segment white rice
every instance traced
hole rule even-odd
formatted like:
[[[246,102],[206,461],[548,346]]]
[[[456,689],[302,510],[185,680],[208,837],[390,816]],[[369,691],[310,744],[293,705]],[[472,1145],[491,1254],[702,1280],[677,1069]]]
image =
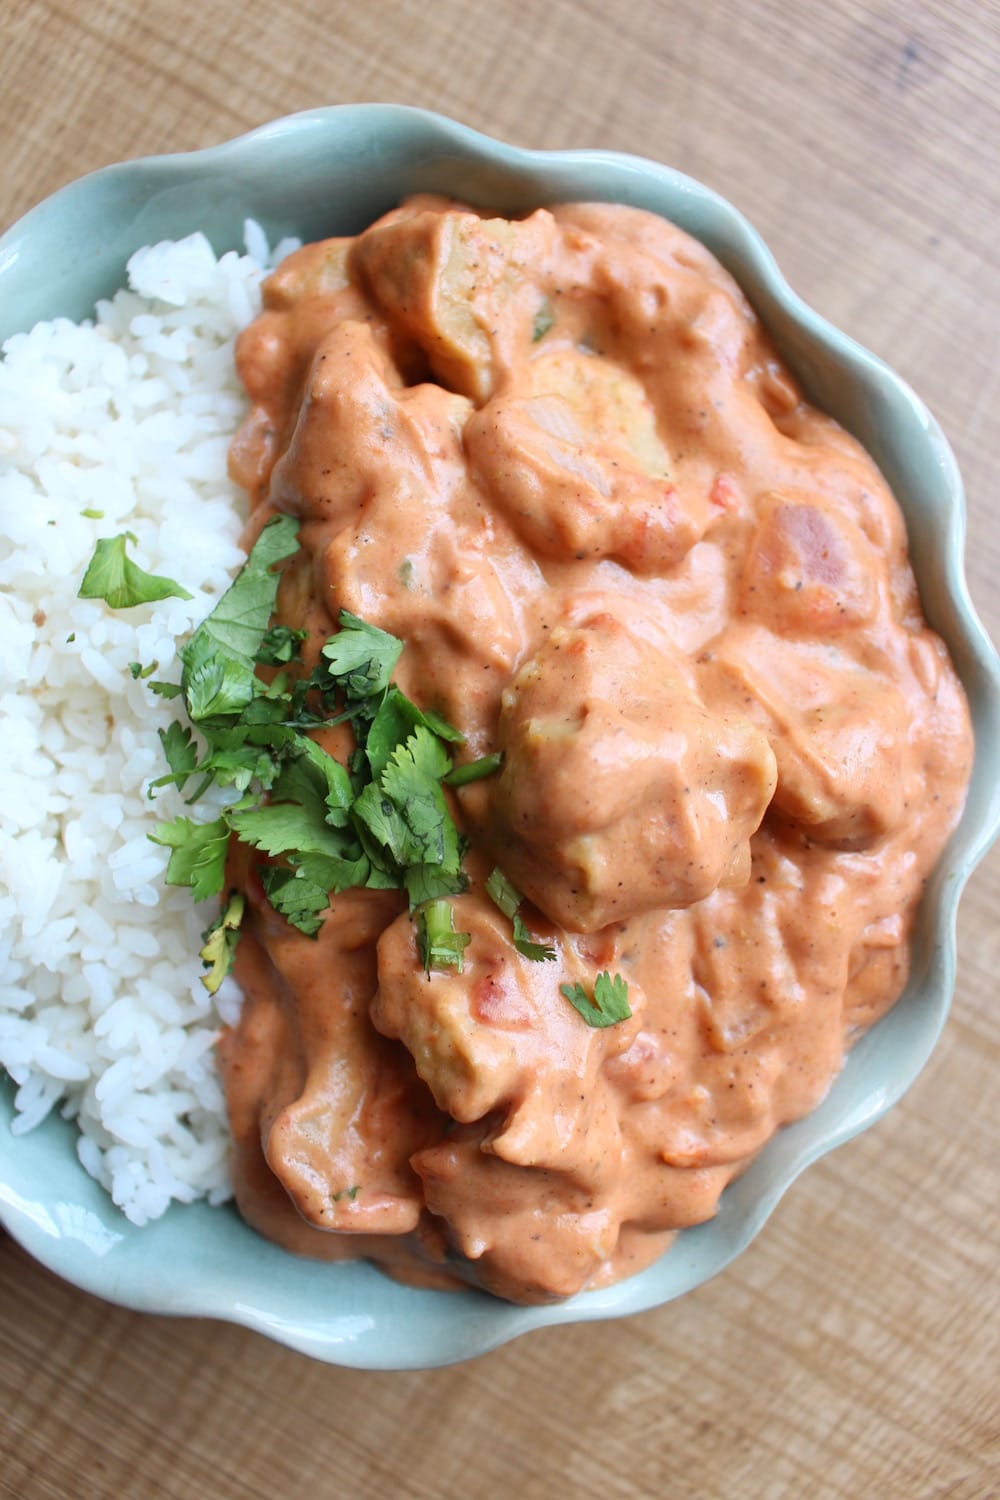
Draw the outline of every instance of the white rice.
[[[129,289],[98,305],[93,323],[55,319],[7,341],[0,371],[0,1064],[16,1083],[14,1133],[33,1129],[55,1106],[79,1125],[78,1158],[136,1225],[160,1216],[174,1199],[222,1201],[230,1194],[225,1111],[213,1055],[219,1027],[238,1016],[239,988],[227,979],[213,1002],[200,982],[199,946],[213,910],[193,907],[189,892],[162,884],[169,851],[147,839],[156,822],[192,812],[173,787],[147,798],[148,783],[166,770],[156,732],[178,713],[131,676],[129,662],[156,663],[156,677],[178,680],[178,646],[211,608],[239,566],[243,499],[226,475],[227,445],[246,408],[233,368],[234,336],[259,312],[261,275],[297,242],[282,242],[271,256],[259,225],[247,223],[247,255],[215,255],[203,235],[140,249],[128,263]],[[76,595],[97,540],[127,530],[138,538],[130,554],[143,569],[175,578],[195,596],[119,611]]]

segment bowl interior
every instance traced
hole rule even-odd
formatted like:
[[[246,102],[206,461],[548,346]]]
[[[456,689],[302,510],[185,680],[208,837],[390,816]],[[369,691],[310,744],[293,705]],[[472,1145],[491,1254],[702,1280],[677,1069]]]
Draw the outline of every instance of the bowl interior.
[[[129,1225],[77,1162],[72,1125],[54,1118],[26,1137],[9,1135],[13,1090],[0,1083],[0,1217],[42,1263],[90,1291],[135,1308],[231,1318],[332,1362],[378,1368],[424,1367],[472,1356],[535,1327],[637,1312],[682,1294],[717,1272],[747,1245],[803,1166],[876,1120],[908,1087],[929,1057],[946,1015],[954,978],[954,916],[960,887],[1000,826],[1000,791],[991,767],[1000,744],[1000,669],[968,600],[960,566],[965,522],[960,478],[943,435],[918,399],[881,362],[827,324],[788,289],[760,238],[731,206],[687,177],[652,163],[602,152],[531,153],[502,145],[436,116],[392,106],[347,106],[293,117],[206,152],[126,163],[79,180],[32,211],[0,240],[0,339],[56,314],[81,319],[124,282],[126,259],[140,245],[202,229],[218,251],[242,246],[243,220],[257,218],[273,243],[287,233],[309,238],[357,231],[409,193],[432,190],[509,213],[572,198],[623,201],[664,214],[706,243],[739,280],[812,398],[858,437],[878,460],[906,515],[915,569],[928,617],[949,645],[971,701],[978,755],[966,813],[926,890],[906,996],[853,1052],[820,1109],[778,1135],[725,1195],[715,1220],[681,1234],[669,1253],[646,1271],[614,1287],[545,1308],[513,1308],[476,1292],[441,1294],[400,1287],[364,1264],[330,1267],[293,1259],[248,1231],[232,1209],[176,1208],[141,1232]]]

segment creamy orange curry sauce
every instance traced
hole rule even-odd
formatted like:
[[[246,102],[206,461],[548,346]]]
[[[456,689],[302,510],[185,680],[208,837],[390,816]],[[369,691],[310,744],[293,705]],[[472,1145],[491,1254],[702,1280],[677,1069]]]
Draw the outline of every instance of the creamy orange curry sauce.
[[[253,497],[253,532],[276,510],[301,517],[301,548],[281,579],[280,618],[308,629],[307,666],[344,608],[406,641],[395,680],[423,708],[437,710],[466,735],[469,756],[503,751],[501,771],[448,796],[471,846],[469,892],[454,899],[455,927],[471,934],[462,971],[424,971],[403,894],[359,889],[338,895],[315,941],[294,930],[267,904],[248,849],[234,848],[230,873],[247,890],[249,915],[235,965],[246,1008],[221,1045],[239,1209],[254,1227],[295,1252],[334,1260],[362,1257],[429,1285],[470,1281],[515,1302],[558,1298],[633,1272],[661,1251],[675,1230],[710,1218],[724,1188],[778,1128],[818,1104],[853,1040],[892,1004],[907,977],[909,935],[922,887],[961,808],[972,748],[966,704],[944,648],[921,617],[899,510],[870,457],[830,419],[808,405],[734,282],[704,248],[661,218],[621,206],[563,205],[511,223],[436,199],[413,199],[359,236],[306,246],[267,281],[264,313],[241,338],[237,361],[254,409],[232,447],[232,471]],[[627,980],[631,1017],[599,1030],[587,1024],[559,988],[606,970]],[[525,896],[530,928],[557,949],[550,963],[522,958],[483,883],[496,864]],[[325,732],[326,746],[343,755],[345,728]]]

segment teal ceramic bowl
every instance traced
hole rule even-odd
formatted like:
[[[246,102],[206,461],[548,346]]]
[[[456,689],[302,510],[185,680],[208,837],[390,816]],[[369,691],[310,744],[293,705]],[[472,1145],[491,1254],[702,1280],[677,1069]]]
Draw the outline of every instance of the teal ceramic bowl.
[[[733,207],[693,180],[647,160],[595,151],[548,153],[514,149],[430,113],[374,104],[322,109],[283,119],[213,149],[116,165],[76,181],[33,210],[0,240],[0,339],[59,313],[79,320],[124,282],[126,259],[139,245],[204,229],[218,251],[240,245],[244,217],[258,219],[272,240],[357,232],[408,193],[432,190],[513,213],[558,200],[616,200],[662,213],[705,242],[740,282],[813,400],[855,434],[878,460],[906,514],[915,569],[929,620],[948,643],[970,699],[977,738],[976,765],[965,814],[929,885],[916,934],[912,978],[903,999],[857,1046],[819,1110],[777,1136],[726,1193],[713,1221],[682,1233],[668,1254],[638,1276],[555,1306],[518,1309],[477,1292],[438,1293],[399,1286],[364,1264],[328,1266],[295,1259],[255,1236],[230,1208],[173,1207],[160,1222],[134,1229],[77,1163],[72,1127],[55,1118],[27,1136],[11,1137],[12,1090],[0,1086],[0,1216],[12,1235],[45,1266],[84,1289],[132,1309],[233,1320],[329,1363],[372,1368],[424,1368],[475,1356],[526,1332],[552,1325],[635,1314],[677,1298],[719,1272],[750,1243],[790,1184],[809,1163],[873,1123],[893,1105],[923,1069],[946,1018],[955,974],[955,911],[963,883],[1000,828],[1000,664],[972,609],[963,577],[964,499],[956,463],[937,424],[911,390],[879,360],[825,322],[791,291],[759,236]]]

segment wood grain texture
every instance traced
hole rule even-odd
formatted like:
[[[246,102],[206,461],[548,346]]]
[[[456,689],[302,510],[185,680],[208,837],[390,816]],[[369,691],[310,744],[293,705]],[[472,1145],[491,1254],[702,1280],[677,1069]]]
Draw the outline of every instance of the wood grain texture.
[[[754,1246],[725,1274],[679,1303],[626,1323],[551,1330],[459,1368],[411,1375],[361,1374],[322,1367],[237,1328],[135,1316],[59,1284],[8,1241],[0,1242],[0,1495],[23,1500],[211,1500],[338,1495],[445,1500],[737,1497],[741,1500],[991,1500],[1000,1495],[1000,1088],[1000,854],[995,850],[970,885],[960,917],[961,970],[952,1020],[927,1072],[881,1125],[805,1174]],[[953,440],[969,488],[970,588],[989,630],[1000,638],[1000,523],[998,517],[1000,366],[1000,8],[995,0],[554,0],[494,0],[488,7],[455,0],[272,0],[0,0],[1,224],[66,181],[117,158],[208,145],[276,115],[322,103],[383,99],[434,107],[498,136],[535,146],[601,145],[655,156],[700,177],[737,202],[766,236],[793,285],[815,306],[894,364],[922,392]]]

